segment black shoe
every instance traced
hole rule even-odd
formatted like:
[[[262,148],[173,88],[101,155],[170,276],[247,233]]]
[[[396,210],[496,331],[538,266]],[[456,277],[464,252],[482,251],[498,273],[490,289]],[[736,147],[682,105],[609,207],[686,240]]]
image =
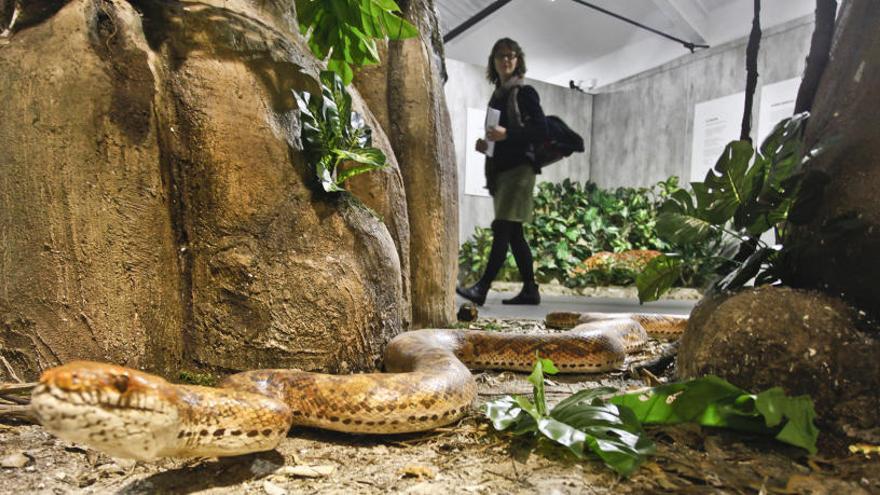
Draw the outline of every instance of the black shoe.
[[[513,298],[502,300],[502,303],[508,305],[540,305],[541,300],[537,284],[529,287],[524,286],[520,293],[513,297]]]
[[[462,297],[474,303],[479,306],[482,306],[485,302],[489,287],[483,286],[479,283],[467,288],[456,287],[456,293]]]

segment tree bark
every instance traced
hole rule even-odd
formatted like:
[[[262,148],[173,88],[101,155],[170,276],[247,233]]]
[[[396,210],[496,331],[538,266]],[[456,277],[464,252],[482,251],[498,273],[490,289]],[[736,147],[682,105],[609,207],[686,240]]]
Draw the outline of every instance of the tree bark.
[[[760,0],[754,0],[754,10],[752,26],[746,52],[746,60],[747,82],[745,92],[744,112],[741,127],[741,134],[740,139],[751,141],[751,125],[753,101],[758,79],[757,62],[761,37],[760,18],[761,5]]]
[[[880,317],[880,261],[880,195],[880,131],[876,123],[876,112],[880,105],[880,42],[880,3],[872,0],[852,0],[844,4],[835,34],[830,61],[821,78],[805,137],[805,150],[822,149],[805,167],[809,176],[823,179],[808,182],[795,208],[803,213],[786,244],[794,249],[792,260],[793,286],[814,288],[840,296],[875,317]]]
[[[384,124],[404,177],[411,238],[410,258],[412,318],[414,327],[448,326],[454,322],[454,291],[457,275],[458,233],[457,169],[451,137],[451,122],[445,102],[443,86],[443,63],[438,25],[432,0],[414,0],[400,3],[405,18],[416,26],[421,33],[419,38],[391,42],[384,48],[387,54],[381,67],[368,69],[359,74],[355,84],[362,89],[371,108],[386,108],[385,112],[377,110],[378,119]]]
[[[794,113],[796,114],[811,110],[820,79],[825,70],[829,59],[834,30],[835,19],[838,5],[836,0],[817,0],[817,6],[815,12],[815,26],[811,41],[810,50],[806,62],[805,73],[798,92]]]
[[[391,157],[392,166],[376,178],[388,200],[371,204],[378,215],[350,196],[324,193],[298,144],[300,124],[291,90],[316,92],[319,65],[298,33],[292,10],[279,2],[206,0],[185,8],[178,2],[95,0],[28,0],[29,24],[16,25],[0,48],[0,93],[11,96],[0,107],[0,353],[23,379],[33,379],[41,369],[75,359],[108,361],[174,376],[183,365],[226,370],[271,367],[291,367],[332,372],[375,369],[387,341],[403,329],[408,315],[398,249],[406,249],[406,216],[397,213],[406,202],[392,151],[380,132],[374,144]],[[376,121],[355,91],[353,99],[373,127]],[[378,216],[403,227],[392,234]]]

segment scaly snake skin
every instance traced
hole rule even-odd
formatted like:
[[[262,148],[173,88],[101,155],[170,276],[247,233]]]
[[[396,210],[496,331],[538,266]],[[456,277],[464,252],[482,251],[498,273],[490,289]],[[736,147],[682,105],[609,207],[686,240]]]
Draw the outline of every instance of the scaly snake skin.
[[[172,384],[157,376],[114,365],[89,362],[75,362],[45,371],[33,392],[31,405],[43,427],[60,438],[87,445],[115,457],[151,460],[163,457],[227,456],[274,449],[294,425],[357,433],[398,433],[422,431],[452,423],[464,415],[476,397],[476,384],[468,368],[531,371],[536,355],[551,358],[562,373],[590,373],[620,369],[628,352],[644,345],[648,335],[662,338],[677,337],[686,327],[686,318],[657,315],[613,315],[577,313],[578,326],[566,332],[534,335],[434,329],[407,332],[393,339],[385,351],[385,373],[334,375],[287,370],[255,370],[230,376],[217,388]]]

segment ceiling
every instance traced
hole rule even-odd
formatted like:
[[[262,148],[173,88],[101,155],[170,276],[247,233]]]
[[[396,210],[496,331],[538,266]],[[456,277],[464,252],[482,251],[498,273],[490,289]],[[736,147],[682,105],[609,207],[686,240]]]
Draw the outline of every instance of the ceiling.
[[[657,66],[690,53],[683,45],[589,8],[573,0],[512,0],[445,44],[447,58],[483,66],[487,63],[489,49],[498,38],[511,37],[519,42],[527,56],[528,77],[567,87],[570,80],[576,81],[585,89],[606,85]],[[597,6],[686,41],[713,46],[748,35],[753,16],[753,0],[583,0]],[[438,0],[436,3],[444,36],[490,5],[498,3],[493,0]],[[762,2],[761,21],[763,30],[812,13],[815,8],[815,0],[772,0]]]

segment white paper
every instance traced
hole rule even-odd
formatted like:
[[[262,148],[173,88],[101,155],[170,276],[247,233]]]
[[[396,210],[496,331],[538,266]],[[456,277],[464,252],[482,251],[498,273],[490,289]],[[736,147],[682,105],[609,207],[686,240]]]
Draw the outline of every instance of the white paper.
[[[712,169],[726,146],[730,141],[737,140],[740,136],[745,96],[743,92],[695,104],[694,115],[691,168],[691,182],[703,182],[707,172]]]
[[[500,117],[500,111],[494,108],[488,107],[486,113],[485,126],[485,130],[488,131],[489,129],[498,125]],[[494,153],[494,142],[487,139],[487,147],[485,155],[489,157],[492,157]]]
[[[481,153],[475,150],[475,145],[477,139],[484,138],[485,132],[486,110],[479,108],[467,108],[466,148],[465,163],[465,194],[479,196],[490,196],[486,187],[484,168],[485,156]]]
[[[798,77],[766,85],[761,88],[757,144],[760,145],[772,131],[775,125],[780,121],[793,115],[801,79]],[[765,232],[760,239],[771,246],[776,244],[775,234],[772,230]]]
[[[775,125],[782,120],[793,115],[801,79],[798,77],[763,86],[761,90],[759,115],[758,136],[756,143],[761,144],[772,131]]]

